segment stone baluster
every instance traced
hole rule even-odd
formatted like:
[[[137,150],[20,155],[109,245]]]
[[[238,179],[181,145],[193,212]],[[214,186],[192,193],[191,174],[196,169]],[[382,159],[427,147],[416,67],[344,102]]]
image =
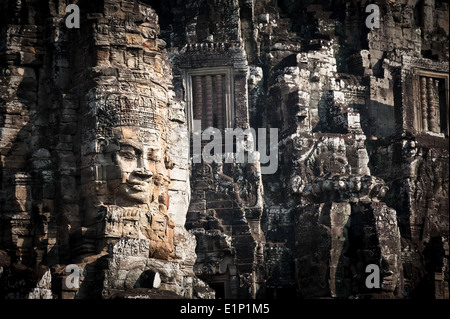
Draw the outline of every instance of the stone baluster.
[[[201,76],[194,76],[194,88],[195,92],[194,101],[194,119],[198,120],[202,120],[203,97],[202,94],[203,94],[202,89],[202,80]]]
[[[422,110],[421,108],[422,114],[422,131],[428,131],[428,108],[427,97],[426,82],[426,78],[421,76],[420,81],[420,94],[421,104]]]
[[[437,104],[435,100],[436,92],[436,84],[433,78],[427,78],[427,89],[428,105],[428,109],[429,129],[430,131],[438,133],[440,131],[439,128],[439,117],[438,110],[439,112],[439,107],[438,102]]]
[[[205,89],[206,119],[206,127],[212,127],[213,125],[213,101],[212,80],[212,76],[208,75],[206,76],[205,77]]]
[[[217,125],[220,130],[224,129],[223,120],[223,92],[222,75],[216,75],[215,78],[215,91],[216,97],[217,117]]]
[[[428,112],[427,110],[428,118],[428,127],[429,131],[437,132],[436,131],[436,123],[434,113],[434,104],[433,83],[433,79],[427,76],[426,81],[426,89]]]

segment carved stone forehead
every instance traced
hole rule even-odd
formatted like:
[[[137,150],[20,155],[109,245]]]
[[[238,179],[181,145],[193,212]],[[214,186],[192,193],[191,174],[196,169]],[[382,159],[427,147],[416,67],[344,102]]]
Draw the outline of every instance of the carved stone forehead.
[[[114,132],[113,139],[118,142],[125,143],[129,144],[137,148],[149,147],[152,148],[162,148],[164,143],[161,132],[155,129],[143,128],[135,126],[121,126],[114,128]]]

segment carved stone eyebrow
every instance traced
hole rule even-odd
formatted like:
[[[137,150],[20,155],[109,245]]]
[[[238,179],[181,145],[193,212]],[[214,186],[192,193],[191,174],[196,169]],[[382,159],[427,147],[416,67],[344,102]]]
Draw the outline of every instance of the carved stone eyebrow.
[[[142,154],[143,152],[143,150],[141,146],[136,143],[135,143],[132,141],[126,140],[128,141],[119,141],[120,148],[133,148],[136,153],[138,154]]]

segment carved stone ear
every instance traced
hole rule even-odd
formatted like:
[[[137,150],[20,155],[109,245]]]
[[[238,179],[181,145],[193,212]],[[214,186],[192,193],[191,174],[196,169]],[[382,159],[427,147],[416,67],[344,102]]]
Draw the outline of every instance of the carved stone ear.
[[[96,152],[99,153],[104,153],[106,150],[109,144],[109,141],[107,139],[103,138],[98,138],[96,142]]]

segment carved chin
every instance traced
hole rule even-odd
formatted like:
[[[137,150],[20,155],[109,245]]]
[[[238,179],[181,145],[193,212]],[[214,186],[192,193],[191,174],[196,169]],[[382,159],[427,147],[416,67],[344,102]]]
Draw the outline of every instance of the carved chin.
[[[120,199],[127,201],[129,201],[135,203],[147,203],[149,200],[149,192],[148,187],[142,186],[138,186],[136,185],[132,187],[126,184],[122,184],[119,188],[119,192],[118,190],[117,195]]]

